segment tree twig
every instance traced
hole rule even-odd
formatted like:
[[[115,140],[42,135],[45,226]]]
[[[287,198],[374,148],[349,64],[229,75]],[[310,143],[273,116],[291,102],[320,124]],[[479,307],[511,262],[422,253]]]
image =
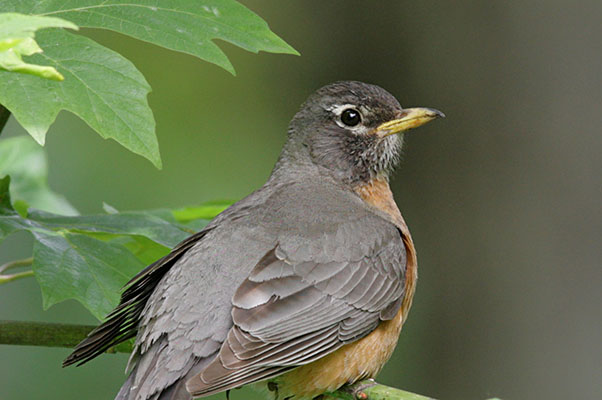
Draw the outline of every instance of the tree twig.
[[[0,344],[58,347],[73,347],[81,341],[95,326],[34,322],[0,321]],[[367,379],[344,387],[332,393],[327,393],[322,396],[322,400],[432,400],[431,398],[380,384],[371,379]],[[132,348],[130,343],[124,342],[106,351],[112,353],[118,352],[127,353],[131,352]]]
[[[14,268],[32,265],[33,261],[33,257],[29,257],[29,258],[8,262],[2,265],[0,265],[0,274],[4,273],[4,272]]]
[[[380,384],[371,379],[367,379],[354,384],[345,386],[338,390],[332,393],[323,394],[323,400],[434,400],[432,399],[421,395]]]
[[[10,116],[10,111],[0,104],[0,133],[1,133],[8,120]]]
[[[33,263],[33,258],[31,257],[25,259],[12,261],[4,264],[0,266],[0,285],[16,280],[28,277],[32,277],[34,274],[32,270],[29,270],[17,273],[11,274],[2,274],[11,269],[20,267],[29,266]]]
[[[33,271],[31,270],[13,274],[5,275],[0,275],[0,284],[4,284],[12,281],[28,277],[33,277],[34,275]]]
[[[35,322],[25,322],[0,320],[0,344],[54,347],[65,347],[70,348],[76,345],[87,336],[87,334],[96,326]],[[132,349],[130,343],[124,342],[107,350],[107,352],[112,353],[120,352],[129,353]]]

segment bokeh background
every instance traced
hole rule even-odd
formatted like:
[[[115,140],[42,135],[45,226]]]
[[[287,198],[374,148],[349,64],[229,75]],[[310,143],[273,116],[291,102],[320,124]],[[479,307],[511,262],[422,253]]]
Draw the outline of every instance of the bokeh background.
[[[247,53],[228,44],[223,46],[238,71],[236,78],[208,63],[115,34],[89,30],[83,32],[126,56],[142,71],[154,89],[149,99],[155,114],[164,167],[162,171],[110,141],[104,141],[73,115],[62,112],[49,134],[46,148],[50,165],[50,185],[85,213],[100,212],[103,200],[121,210],[184,206],[215,199],[239,199],[261,185],[266,179],[284,141],[287,124],[306,96],[318,87],[335,80],[354,79],[379,84],[395,94],[405,106],[430,106],[443,110],[448,117],[408,134],[402,163],[392,181],[396,199],[412,231],[418,252],[420,277],[414,305],[395,354],[380,376],[381,382],[442,399],[482,399],[493,395],[506,399],[602,399],[602,3],[598,1],[378,1],[312,1],[278,2],[243,0],[244,4],[268,21],[272,29],[300,51],[302,57]],[[112,399],[124,379],[125,355],[106,355],[84,367],[61,369],[60,362],[70,352],[66,349],[0,346],[0,399]],[[94,319],[76,302],[66,302],[43,312],[37,283],[31,279],[0,286],[0,319],[93,323]],[[31,242],[26,235],[15,235],[0,246],[0,262],[30,256]],[[13,120],[2,137],[25,134]],[[232,399],[257,398],[248,392],[233,392]]]

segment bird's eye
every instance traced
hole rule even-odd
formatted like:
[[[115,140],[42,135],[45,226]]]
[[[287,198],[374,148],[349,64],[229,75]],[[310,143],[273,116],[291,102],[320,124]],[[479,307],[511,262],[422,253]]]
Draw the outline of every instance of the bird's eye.
[[[358,110],[352,108],[348,108],[342,112],[340,117],[342,122],[346,125],[351,127],[357,125],[361,122],[361,118],[360,114]]]

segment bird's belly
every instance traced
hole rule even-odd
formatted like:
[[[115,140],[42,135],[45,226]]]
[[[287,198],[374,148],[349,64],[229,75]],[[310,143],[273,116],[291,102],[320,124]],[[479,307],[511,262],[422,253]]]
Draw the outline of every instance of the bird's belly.
[[[374,377],[391,356],[397,343],[403,322],[403,306],[393,320],[382,322],[372,333],[357,341],[346,345],[324,357],[311,363],[297,368],[273,380],[278,389],[278,399],[282,400],[293,395],[293,400],[310,399],[325,392],[333,391],[346,384],[355,382],[359,380]]]

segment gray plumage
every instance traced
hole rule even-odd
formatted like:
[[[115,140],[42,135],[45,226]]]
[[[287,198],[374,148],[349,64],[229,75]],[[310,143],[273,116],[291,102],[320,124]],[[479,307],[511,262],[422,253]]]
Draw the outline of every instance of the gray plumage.
[[[400,306],[404,288],[406,251],[399,231],[388,215],[365,203],[353,190],[354,185],[378,176],[386,177],[396,160],[402,142],[398,135],[379,139],[366,135],[364,131],[348,129],[340,124],[337,107],[352,104],[362,111],[362,128],[370,129],[393,118],[401,109],[398,102],[382,88],[356,82],[341,82],[322,88],[308,99],[291,123],[288,141],[268,182],[260,189],[229,208],[213,220],[205,230],[176,248],[172,254],[152,265],[132,280],[122,299],[122,304],[64,363],[84,362],[100,353],[104,348],[136,333],[136,344],[130,362],[132,372],[117,396],[119,400],[186,400],[192,398],[186,389],[203,396],[279,375],[297,366],[306,364],[370,333],[381,321],[393,318]]]

